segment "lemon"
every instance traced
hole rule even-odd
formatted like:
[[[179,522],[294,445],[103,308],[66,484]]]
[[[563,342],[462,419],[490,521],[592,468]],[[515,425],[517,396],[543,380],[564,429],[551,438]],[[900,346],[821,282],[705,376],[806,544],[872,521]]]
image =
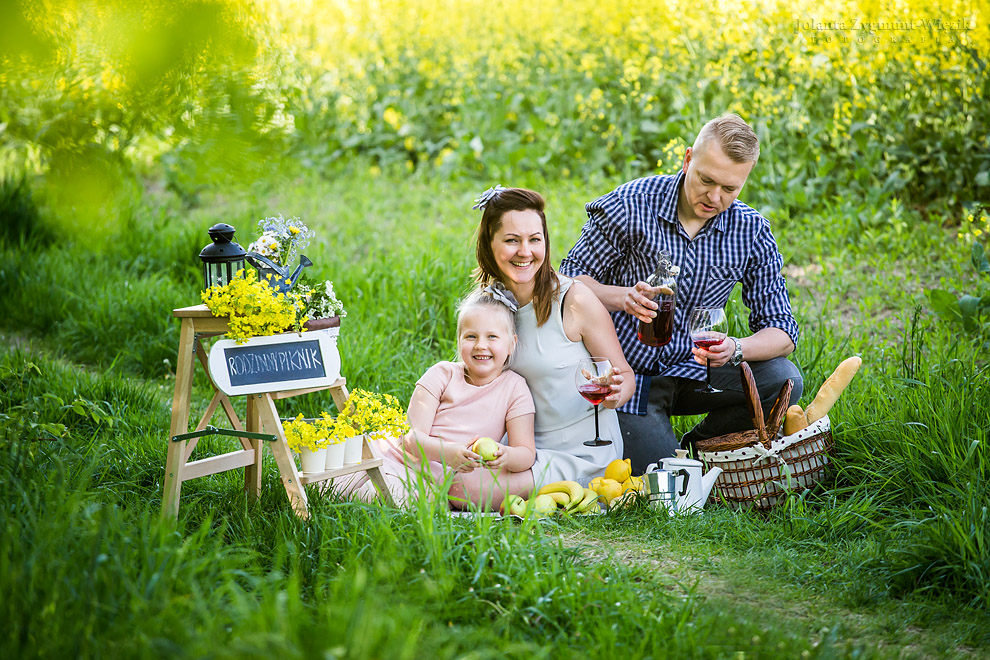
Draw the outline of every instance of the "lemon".
[[[609,508],[630,507],[634,505],[637,501],[637,498],[634,492],[626,492],[609,502]]]
[[[625,481],[621,482],[621,492],[623,495],[628,492],[640,492],[641,488],[641,483],[637,483],[637,477],[631,477]]]
[[[603,480],[604,482],[604,477],[594,477],[590,482],[588,487],[592,490],[597,492],[600,485]]]
[[[604,479],[595,490],[599,495],[599,499],[603,499],[607,505],[615,499],[622,495],[622,487],[620,483],[611,479]]]
[[[607,465],[604,473],[604,477],[615,481],[621,483],[629,479],[631,472],[631,459],[615,459]]]

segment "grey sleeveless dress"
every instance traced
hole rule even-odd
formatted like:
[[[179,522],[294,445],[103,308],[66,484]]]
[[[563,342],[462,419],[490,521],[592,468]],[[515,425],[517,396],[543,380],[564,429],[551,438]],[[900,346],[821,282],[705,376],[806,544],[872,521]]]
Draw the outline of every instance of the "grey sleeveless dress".
[[[614,410],[599,407],[600,436],[613,444],[600,447],[587,447],[583,442],[595,438],[594,407],[577,392],[575,381],[575,371],[579,360],[590,355],[583,342],[573,342],[567,338],[562,324],[561,302],[574,280],[559,275],[561,299],[555,302],[550,316],[544,325],[538,327],[532,302],[517,310],[515,322],[518,341],[511,368],[525,378],[532,393],[536,409],[535,422],[536,461],[533,470],[536,486],[564,479],[574,480],[586,486],[592,478],[602,475],[607,464],[623,455],[623,444],[617,415]]]

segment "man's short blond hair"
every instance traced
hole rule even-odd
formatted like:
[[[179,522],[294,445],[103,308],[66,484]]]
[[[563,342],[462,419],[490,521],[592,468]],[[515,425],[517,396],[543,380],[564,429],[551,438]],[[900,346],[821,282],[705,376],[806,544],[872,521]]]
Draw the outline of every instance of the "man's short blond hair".
[[[741,163],[757,161],[760,155],[759,141],[754,131],[741,117],[732,113],[726,113],[721,116],[711,120],[701,129],[693,145],[693,151],[698,152],[713,141],[719,146],[728,158],[735,162]]]

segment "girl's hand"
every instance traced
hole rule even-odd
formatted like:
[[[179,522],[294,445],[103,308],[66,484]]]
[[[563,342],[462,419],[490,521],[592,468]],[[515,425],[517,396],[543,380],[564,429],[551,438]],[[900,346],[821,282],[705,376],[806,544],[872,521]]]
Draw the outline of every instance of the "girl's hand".
[[[508,459],[508,447],[499,443],[494,453],[496,458],[484,462],[483,466],[493,471],[496,471],[504,467]]]
[[[481,457],[469,449],[468,447],[445,444],[443,451],[444,459],[447,465],[456,472],[461,473],[468,473],[473,471],[480,465]]]

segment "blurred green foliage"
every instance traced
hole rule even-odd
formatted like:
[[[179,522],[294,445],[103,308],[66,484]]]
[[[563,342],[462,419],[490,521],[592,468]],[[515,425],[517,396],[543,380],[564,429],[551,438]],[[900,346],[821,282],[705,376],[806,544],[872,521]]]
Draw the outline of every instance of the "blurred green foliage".
[[[253,142],[265,115],[256,111],[259,103],[244,103],[243,98],[252,97],[251,82],[244,73],[252,64],[257,47],[253,13],[239,3],[210,0],[175,0],[159,3],[126,0],[45,2],[5,0],[0,13],[5,32],[16,31],[18,38],[3,41],[0,98],[0,172],[42,174],[37,186],[57,217],[60,232],[84,243],[127,227],[133,210],[126,201],[140,190],[137,169],[187,142],[194,142],[220,130],[238,133],[242,141]]]
[[[983,245],[977,242],[972,244],[971,257],[974,271],[983,277],[975,291],[958,296],[947,290],[939,288],[929,289],[927,293],[932,309],[937,315],[952,324],[960,324],[967,333],[975,338],[983,338],[985,347],[990,346],[990,262],[987,258]]]
[[[135,172],[162,167],[166,183],[191,208],[208,185],[269,176],[288,162],[322,170],[359,156],[376,168],[431,169],[446,175],[499,179],[639,176],[677,168],[683,150],[706,119],[730,109],[751,120],[763,142],[763,159],[750,181],[748,200],[780,220],[836,203],[858,201],[868,214],[895,198],[910,206],[956,205],[987,200],[990,195],[990,74],[990,8],[975,0],[946,0],[934,8],[922,2],[839,0],[824,8],[809,0],[746,0],[729,12],[699,12],[686,0],[636,1],[609,8],[589,0],[504,1],[495,15],[482,0],[397,0],[315,3],[292,0],[174,0],[158,3],[130,0],[39,2],[4,0],[1,10],[0,172],[43,174],[44,197],[59,209],[70,209],[80,226],[124,229],[134,210],[116,199],[121,188],[134,187]],[[826,28],[815,18],[830,11]]]

